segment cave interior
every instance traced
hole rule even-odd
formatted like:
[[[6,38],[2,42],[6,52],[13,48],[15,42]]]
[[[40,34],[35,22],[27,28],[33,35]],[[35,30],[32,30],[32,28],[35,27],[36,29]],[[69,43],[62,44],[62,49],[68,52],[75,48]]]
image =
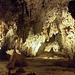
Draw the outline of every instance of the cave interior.
[[[75,36],[75,0],[36,0],[0,0],[0,67],[1,65],[0,71],[0,75],[39,75],[61,75],[75,75]],[[39,69],[40,67],[41,71]]]

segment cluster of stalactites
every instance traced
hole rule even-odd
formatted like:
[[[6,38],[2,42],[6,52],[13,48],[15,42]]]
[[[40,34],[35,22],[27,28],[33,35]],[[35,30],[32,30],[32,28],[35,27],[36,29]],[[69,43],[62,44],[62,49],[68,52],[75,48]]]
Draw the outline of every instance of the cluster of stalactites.
[[[58,32],[57,24],[55,23],[54,22],[57,16],[57,9],[54,8],[53,10],[48,12],[46,15],[46,20],[43,26],[43,31],[47,38],[48,41],[51,36],[52,38],[53,33],[55,36]]]
[[[6,36],[9,37],[9,45],[10,49],[14,49],[13,48],[17,51],[18,49],[19,52],[17,53],[21,52],[20,53],[25,55],[26,56],[36,56],[37,53],[41,45],[41,44],[45,42],[45,37],[41,31],[41,34],[38,34],[34,35],[32,31],[32,30],[31,28],[28,36],[25,42],[26,43],[23,43],[23,39],[18,37],[15,41],[14,39],[16,36],[14,33],[13,29],[11,28],[10,27],[9,31],[8,31]],[[7,53],[9,54],[10,53],[11,54],[8,50]],[[9,36],[10,35],[12,36]]]
[[[68,11],[64,11],[64,9],[62,13],[62,18],[64,18],[62,21],[61,25],[60,23],[60,27],[62,38],[62,43],[65,49],[66,47],[71,54],[75,49],[75,31],[74,24],[74,20],[71,15]]]
[[[4,30],[9,28],[7,26],[1,19],[0,22],[0,50],[2,46],[5,38],[5,35]]]
[[[72,53],[72,50],[73,50],[73,52],[75,52],[74,50],[75,50],[75,25],[74,25],[74,20],[70,13],[68,12],[68,8],[66,8],[66,10],[64,9],[61,11],[61,16],[60,19],[57,19],[62,21],[59,21],[59,24],[57,25],[56,22],[55,22],[56,18],[60,17],[58,16],[59,15],[58,12],[57,12],[55,10],[52,12],[52,15],[51,15],[51,10],[50,13],[48,11],[47,18],[43,26],[43,29],[47,39],[48,38],[49,39],[49,37],[52,37],[53,33],[55,36],[59,31],[60,30],[60,34],[61,34],[62,38],[61,38],[62,40],[61,40],[64,49],[65,48],[68,49],[69,52]],[[59,25],[59,30],[57,26]],[[58,14],[58,15],[57,14]]]
[[[45,35],[44,37],[43,33],[39,34],[35,34],[37,35],[32,34],[27,37],[29,38],[27,38],[25,43],[23,45],[23,49],[22,47],[23,51],[24,51],[28,54],[26,55],[32,56],[36,56],[37,53],[41,45],[41,44],[45,42]],[[26,51],[26,49],[27,49],[27,50]]]

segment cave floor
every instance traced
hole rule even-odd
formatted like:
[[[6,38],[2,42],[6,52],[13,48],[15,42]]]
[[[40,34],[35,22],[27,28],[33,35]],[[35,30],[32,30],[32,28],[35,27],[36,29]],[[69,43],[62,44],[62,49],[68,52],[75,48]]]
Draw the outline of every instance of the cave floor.
[[[58,59],[53,58],[55,59],[52,58],[48,58],[48,59],[45,57],[34,57],[30,58],[26,58],[27,64],[29,64],[25,67],[22,68],[25,70],[25,73],[18,74],[21,75],[28,75],[26,74],[33,72],[37,74],[35,75],[75,75],[75,68],[73,67],[68,67],[68,63],[67,58],[62,58],[61,60],[60,58]],[[0,75],[8,75],[8,71],[5,67],[8,62],[9,61],[0,61]],[[17,67],[11,71],[11,73],[15,73],[16,71],[19,67]]]

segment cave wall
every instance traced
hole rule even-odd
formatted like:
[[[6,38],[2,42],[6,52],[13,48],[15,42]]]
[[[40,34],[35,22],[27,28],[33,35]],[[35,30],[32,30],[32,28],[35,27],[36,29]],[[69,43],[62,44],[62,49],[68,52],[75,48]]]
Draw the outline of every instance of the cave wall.
[[[66,36],[65,37],[63,37],[65,33],[65,31],[64,31],[65,27],[67,27],[66,30],[69,30],[67,29],[68,27],[67,26],[71,27],[69,25],[68,26],[66,22],[68,22],[69,21],[70,22],[71,20],[75,20],[72,17],[70,13],[68,13],[68,4],[70,0],[64,0],[62,1],[62,0],[9,0],[7,4],[7,1],[4,0],[1,0],[1,5],[0,4],[1,12],[0,12],[0,19],[3,20],[4,22],[7,23],[8,27],[10,26],[12,21],[16,22],[17,27],[19,28],[17,29],[17,33],[20,38],[23,38],[23,42],[25,42],[26,40],[29,41],[30,40],[30,42],[29,42],[31,44],[33,42],[35,43],[35,41],[37,41],[38,44],[38,41],[40,42],[41,46],[40,50],[44,49],[46,45],[47,46],[48,44],[52,42],[58,42],[58,44],[60,45],[61,48],[63,48],[63,46],[65,46],[65,44],[63,44],[63,41],[64,41],[64,43],[65,43],[66,40],[67,38]],[[44,40],[46,40],[46,41],[44,41],[45,42],[45,45],[42,45],[43,40],[42,42],[40,42],[42,39],[41,38],[43,37],[43,35],[46,35],[44,37],[47,37]],[[72,29],[70,28],[73,32],[72,32],[75,35],[74,30],[75,30],[74,21],[73,21]],[[29,36],[29,33],[31,31],[32,35]],[[30,40],[30,36],[32,36],[32,38],[31,38],[32,40]],[[32,38],[34,38],[34,39],[36,38],[36,40],[34,41]],[[40,38],[40,40],[37,41],[38,38]],[[3,13],[4,15],[1,15]],[[70,20],[69,18],[71,18]],[[38,36],[37,34],[39,34]],[[29,38],[27,39],[27,37]],[[69,32],[66,32],[69,33]],[[4,7],[2,8],[2,7]],[[67,18],[66,17],[67,16]],[[63,22],[64,21],[64,23]],[[73,36],[73,37],[75,37]],[[66,39],[65,38],[66,37]],[[70,41],[72,41],[70,40]],[[7,7],[6,7],[7,6]],[[69,19],[69,20],[68,19]],[[65,23],[65,24],[64,24]],[[64,26],[64,27],[63,27]],[[74,28],[73,28],[74,27]],[[64,28],[64,29],[63,29]],[[42,35],[41,34],[42,34]],[[70,37],[71,38],[71,37]],[[73,39],[73,38],[72,38]],[[64,39],[65,39],[65,40]],[[69,40],[69,39],[68,39]],[[73,41],[74,42],[74,41]],[[28,44],[28,43],[27,43]],[[73,44],[74,45],[74,44]],[[27,45],[28,46],[28,45]],[[75,47],[75,46],[74,46]],[[33,48],[34,49],[34,48]],[[30,51],[30,50],[29,50]],[[40,52],[41,52],[41,51]]]
[[[23,24],[20,24],[19,27],[20,29],[19,28],[19,33],[23,32],[21,33],[23,33],[23,37],[22,35],[23,39],[26,39],[28,35],[27,33],[29,32],[31,26],[33,29],[34,34],[40,33],[43,31],[43,27],[46,23],[46,22],[51,20],[49,19],[52,19],[51,22],[53,19],[54,18],[57,17],[56,22],[58,24],[59,24],[61,20],[60,19],[62,14],[62,10],[65,10],[68,5],[69,0],[62,0],[64,1],[60,0],[24,0],[26,4],[24,6],[24,11],[23,15],[24,13],[23,17],[24,16],[23,20]],[[56,17],[54,14],[54,13],[58,14]],[[22,9],[19,5],[18,7],[22,10]],[[21,32],[20,28],[21,29],[23,30]],[[51,16],[52,18],[50,18]]]
[[[22,35],[19,37],[22,37],[25,42],[26,37],[27,38],[29,30],[30,30],[30,27],[34,28],[33,29],[34,34],[35,34],[39,33],[43,31],[43,25],[44,25],[47,20],[48,22],[49,17],[53,16],[54,14],[54,12],[58,12],[59,15],[58,18],[61,17],[61,13],[64,8],[65,10],[66,5],[67,7],[68,5],[69,0],[62,0],[64,1],[60,0],[20,0],[22,1],[18,0],[13,1],[15,0],[8,0],[4,1],[6,0],[1,0],[0,9],[1,7],[0,11],[1,10],[0,14],[0,18],[6,23],[10,25],[11,21],[15,21],[17,23],[18,29],[18,34],[19,36],[21,32]]]

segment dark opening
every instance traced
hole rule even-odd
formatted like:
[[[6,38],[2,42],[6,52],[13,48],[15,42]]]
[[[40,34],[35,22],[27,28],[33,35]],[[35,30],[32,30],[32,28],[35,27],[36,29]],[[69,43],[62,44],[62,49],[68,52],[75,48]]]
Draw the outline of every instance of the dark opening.
[[[75,1],[70,1],[68,5],[68,7],[69,11],[74,19],[75,19]]]

